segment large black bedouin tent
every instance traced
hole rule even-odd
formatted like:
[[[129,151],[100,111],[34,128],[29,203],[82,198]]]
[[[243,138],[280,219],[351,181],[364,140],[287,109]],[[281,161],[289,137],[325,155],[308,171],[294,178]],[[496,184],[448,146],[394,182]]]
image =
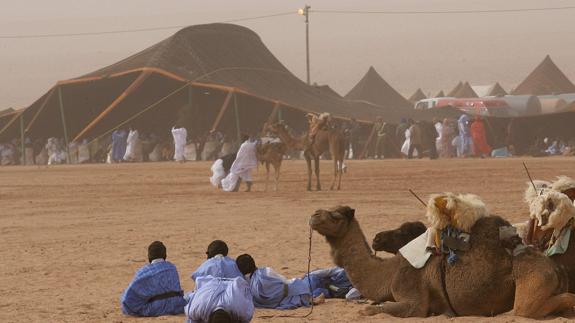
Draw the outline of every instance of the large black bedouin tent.
[[[305,122],[303,117],[306,112],[330,112],[334,117],[353,118],[363,121],[371,121],[381,114],[378,107],[367,105],[353,107],[344,100],[309,86],[292,74],[267,48],[256,33],[242,26],[219,23],[187,27],[177,32],[172,36],[138,53],[109,66],[77,78],[59,82],[23,112],[23,117],[27,136],[33,138],[64,137],[69,141],[98,137],[120,126],[133,125],[147,129],[161,128],[166,129],[179,122],[192,129],[192,134],[199,135],[215,129],[235,135],[243,131],[257,132],[264,121],[280,117],[289,122]],[[0,132],[0,138],[12,137],[20,132],[17,122],[9,122]]]
[[[411,103],[407,100],[386,81],[381,76],[375,69],[371,66],[367,72],[362,78],[345,96],[345,98],[351,101],[361,101],[388,108],[399,109],[408,109],[413,107]]]

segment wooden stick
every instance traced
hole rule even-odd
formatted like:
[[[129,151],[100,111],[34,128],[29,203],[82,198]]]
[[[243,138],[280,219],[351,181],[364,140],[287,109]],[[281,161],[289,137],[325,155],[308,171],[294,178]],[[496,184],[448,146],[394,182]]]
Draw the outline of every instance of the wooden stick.
[[[427,205],[413,190],[409,189],[408,189],[411,194],[418,200],[419,200],[424,207],[427,207]]]
[[[535,194],[537,194],[537,189],[535,184],[525,163],[524,161],[523,164],[523,165],[529,179],[533,187]],[[541,194],[543,191],[542,189]]]

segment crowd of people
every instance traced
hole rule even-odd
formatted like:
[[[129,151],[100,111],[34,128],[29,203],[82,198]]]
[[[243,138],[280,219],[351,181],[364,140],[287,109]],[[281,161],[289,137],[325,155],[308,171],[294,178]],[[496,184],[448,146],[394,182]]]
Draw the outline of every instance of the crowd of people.
[[[167,260],[167,249],[161,241],[153,241],[148,248],[148,263],[137,271],[133,279],[121,296],[120,303],[123,314],[144,317],[185,314],[188,323],[251,322],[255,308],[279,309],[288,310],[323,303],[326,298],[345,298],[349,300],[358,299],[362,296],[352,286],[344,270],[338,267],[313,271],[301,277],[290,279],[286,278],[269,267],[258,267],[253,257],[248,254],[239,255],[235,260],[228,256],[228,246],[224,241],[216,240],[209,244],[206,252],[207,258],[192,274],[191,278],[195,284],[194,290],[185,294],[181,287],[178,271],[174,264]]]
[[[488,121],[480,117],[463,114],[457,119],[445,118],[444,120],[420,121],[405,118],[398,124],[386,122],[381,118],[376,119],[370,133],[367,126],[361,124],[354,119],[347,121],[332,120],[330,126],[341,128],[347,136],[345,159],[359,159],[428,158],[507,157],[515,155],[548,156],[562,155],[569,156],[575,155],[575,138],[567,138],[543,136],[536,137],[530,146],[523,143],[526,139],[516,132],[517,123],[509,122],[503,138],[493,138],[493,130]],[[31,139],[25,137],[23,146],[19,138],[0,143],[0,165],[49,165],[69,163],[105,163],[164,161],[171,160],[179,162],[194,160],[216,160],[222,157],[237,152],[242,141],[238,141],[219,132],[211,132],[202,136],[190,138],[187,128],[177,125],[159,135],[154,132],[145,132],[132,126],[116,129],[109,135],[92,140],[85,139],[78,142],[71,142],[67,147],[64,138]],[[302,151],[288,151],[285,158],[294,159],[301,158]],[[519,150],[520,143],[525,147]]]

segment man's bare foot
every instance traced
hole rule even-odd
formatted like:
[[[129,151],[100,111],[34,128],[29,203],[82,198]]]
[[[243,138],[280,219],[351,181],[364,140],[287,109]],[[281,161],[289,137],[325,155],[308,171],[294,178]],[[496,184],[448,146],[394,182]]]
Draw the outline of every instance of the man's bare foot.
[[[325,303],[325,296],[324,294],[320,294],[319,296],[313,299],[313,304],[316,305],[322,304]]]

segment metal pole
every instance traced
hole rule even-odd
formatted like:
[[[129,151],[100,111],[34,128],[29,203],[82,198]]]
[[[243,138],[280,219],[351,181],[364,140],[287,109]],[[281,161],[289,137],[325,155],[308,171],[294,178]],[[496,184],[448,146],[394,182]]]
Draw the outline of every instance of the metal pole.
[[[234,112],[236,125],[237,135],[237,139],[240,144],[241,144],[241,133],[239,115],[237,103],[237,97],[236,93],[233,94],[234,98]]]
[[[58,89],[59,103],[61,118],[64,134],[64,139],[66,147],[67,157],[67,163],[69,164],[71,160],[70,155],[69,146],[69,142],[68,131],[65,118],[64,107],[63,103],[61,86],[59,86]]]
[[[309,9],[312,8],[308,5],[307,4],[304,8],[304,12],[306,28],[306,64],[307,80],[307,84],[310,85],[310,65],[309,44]]]
[[[282,121],[283,119],[283,115],[282,111],[281,106],[278,105],[277,115],[278,121]]]
[[[25,146],[24,139],[25,141],[24,128],[24,113],[21,113],[20,116],[20,124],[21,144],[21,165],[25,165],[26,163]]]

